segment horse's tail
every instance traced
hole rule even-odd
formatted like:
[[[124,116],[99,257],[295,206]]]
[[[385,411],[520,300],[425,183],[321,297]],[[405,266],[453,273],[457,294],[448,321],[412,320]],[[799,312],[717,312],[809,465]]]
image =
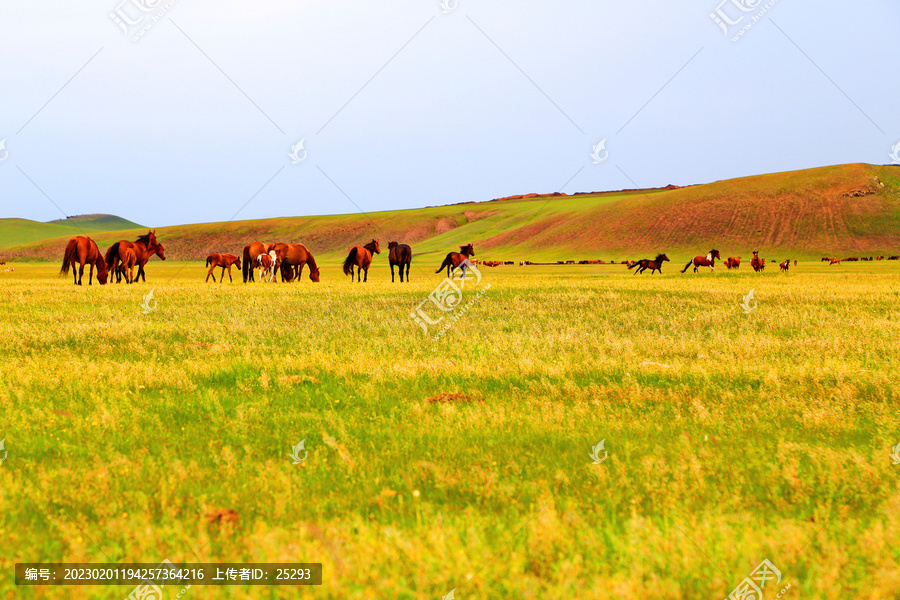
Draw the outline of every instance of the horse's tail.
[[[105,254],[104,259],[107,265],[107,269],[112,269],[115,261],[118,256],[119,250],[119,242],[114,242],[116,243],[112,244]]]
[[[250,266],[250,246],[248,245],[243,248],[243,259],[242,268],[243,282],[247,284],[249,274]]]
[[[685,273],[689,267],[693,264],[693,259],[691,259],[684,268],[681,272],[681,273]]]
[[[407,246],[407,247],[402,249],[401,255],[401,259],[407,264],[411,264],[412,257],[412,253],[411,248]]]
[[[350,251],[348,255],[343,264],[343,274],[352,276],[353,272],[352,269],[357,257],[357,247],[353,247]]]
[[[636,261],[635,263],[629,266],[628,267],[629,270],[642,265],[641,261]]]
[[[210,265],[211,259],[210,261],[211,257],[209,255],[206,260],[206,265],[207,267]]]
[[[61,276],[67,275],[69,271],[71,261],[72,261],[77,251],[77,241],[73,239],[69,241],[66,247],[63,260],[59,274]]]
[[[439,273],[452,264],[451,257],[452,253],[448,253],[441,265],[435,272],[435,273]]]

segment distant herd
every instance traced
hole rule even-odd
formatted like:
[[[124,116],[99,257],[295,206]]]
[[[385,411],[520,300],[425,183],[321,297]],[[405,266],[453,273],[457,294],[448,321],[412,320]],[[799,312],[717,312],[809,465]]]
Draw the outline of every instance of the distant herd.
[[[102,254],[94,241],[89,236],[76,236],[69,240],[65,250],[60,275],[66,275],[72,268],[75,285],[81,285],[85,266],[89,266],[89,286],[92,282],[95,267],[98,283],[105,284],[112,274],[118,282],[146,281],[145,266],[153,256],[166,260],[164,246],[156,238],[155,230],[151,230],[133,242],[124,240],[114,243]],[[227,253],[213,253],[206,258],[207,282],[211,276],[215,283],[215,268],[221,269],[219,282],[223,281],[226,269],[232,282],[231,266],[241,269],[244,283],[255,281],[254,273],[258,271],[260,281],[275,282],[279,273],[283,283],[299,280],[305,267],[309,264],[309,279],[314,282],[320,282],[320,271],[313,256],[303,244],[253,242],[243,248],[242,257]],[[375,254],[381,254],[379,240],[374,238],[364,245],[351,247],[343,264],[343,273],[360,282],[365,282]],[[395,281],[394,267],[398,267],[400,282],[409,281],[409,273],[412,260],[412,248],[408,245],[392,241],[388,244],[391,281]],[[460,268],[464,279],[468,267],[476,263],[473,243],[460,246],[460,252],[449,252],[435,273],[446,270],[448,278],[454,269]],[[670,260],[666,254],[660,252],[655,258],[623,261],[635,274],[650,270],[652,274],[662,271],[662,264]],[[695,256],[686,264],[681,273],[692,267],[695,274],[700,267],[709,267],[713,271],[717,260],[722,260],[719,250],[713,249],[706,255]],[[834,265],[842,262],[883,260],[884,256],[843,258],[822,257],[822,261]],[[754,250],[750,265],[756,273],[765,270],[766,261]],[[730,270],[740,268],[741,256],[731,256],[721,262]],[[481,264],[489,267],[516,264],[512,261],[486,261]],[[779,264],[781,272],[788,272],[792,260],[786,259]],[[574,264],[575,260],[555,263],[535,263],[524,261],[518,264]],[[582,260],[579,264],[604,264],[598,260]],[[899,256],[889,256],[886,260],[900,260]]]

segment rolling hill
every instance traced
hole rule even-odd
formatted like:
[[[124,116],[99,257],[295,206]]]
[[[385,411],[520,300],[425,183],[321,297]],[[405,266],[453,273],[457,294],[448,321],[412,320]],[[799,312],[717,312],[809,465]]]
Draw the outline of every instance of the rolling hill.
[[[463,243],[475,242],[478,258],[500,260],[552,260],[598,258],[615,260],[663,251],[674,255],[700,254],[715,246],[724,254],[748,255],[752,249],[804,259],[821,255],[900,254],[900,166],[851,164],[753,176],[681,188],[512,198],[419,209],[332,216],[299,217],[176,226],[156,229],[170,260],[202,259],[211,252],[239,252],[246,242],[258,240],[302,242],[324,260],[336,260],[350,246],[378,236],[384,248],[392,238],[413,245],[416,255],[439,255]],[[71,231],[52,239],[8,244],[7,220],[0,222],[0,256],[8,260],[58,260]],[[132,239],[147,228],[92,232],[92,237],[104,248],[118,239]]]
[[[0,219],[0,248],[16,245],[26,244],[59,237],[78,235],[88,235],[100,232],[107,232],[138,228],[142,226],[117,216],[101,214],[83,215],[47,222],[41,222],[15,218],[6,218]]]

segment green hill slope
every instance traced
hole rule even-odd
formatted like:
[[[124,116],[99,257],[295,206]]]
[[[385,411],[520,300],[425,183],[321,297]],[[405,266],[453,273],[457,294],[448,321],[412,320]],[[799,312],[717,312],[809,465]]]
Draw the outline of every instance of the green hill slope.
[[[47,222],[40,222],[16,218],[8,218],[0,219],[0,248],[25,244],[66,236],[70,237],[74,235],[88,235],[98,232],[103,232],[142,228],[142,226],[117,216],[102,214],[83,215]]]
[[[749,256],[751,250],[799,258],[827,255],[900,254],[900,167],[851,164],[741,178],[682,188],[509,199],[408,210],[333,216],[300,217],[177,226],[156,229],[170,260],[202,259],[211,252],[239,252],[250,240],[303,242],[316,256],[330,261],[342,256],[348,247],[377,236],[385,249],[390,239],[412,244],[416,255],[438,257],[462,244],[474,242],[478,258],[500,260],[624,259],[665,251],[671,255],[702,254],[715,247],[724,255]],[[0,249],[6,259],[58,259],[68,237]],[[132,239],[141,231],[135,230],[92,234],[102,248],[120,239]]]

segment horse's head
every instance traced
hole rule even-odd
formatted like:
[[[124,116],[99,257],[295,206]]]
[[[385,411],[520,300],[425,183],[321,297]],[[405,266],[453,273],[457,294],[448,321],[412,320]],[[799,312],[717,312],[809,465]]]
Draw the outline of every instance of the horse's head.
[[[720,254],[718,250],[712,249],[709,254],[711,260],[713,258],[721,260],[721,258]]]
[[[468,256],[473,256],[475,255],[474,248],[473,244],[469,243],[469,244],[459,247],[461,248],[461,252],[460,253],[465,255]]]
[[[665,254],[659,254],[656,259],[655,262],[660,263],[658,262],[666,261],[670,261],[669,257]]]
[[[166,260],[166,258],[163,245],[161,244],[157,244],[155,250],[155,254],[162,260]],[[155,236],[153,239],[155,240]]]
[[[149,245],[153,246],[158,245],[158,241],[155,234],[155,230],[149,230],[147,236]]]
[[[100,284],[103,285],[107,283],[108,275],[109,274],[108,267],[105,261],[102,259],[96,262],[97,270],[97,279]]]
[[[235,258],[235,266],[239,271],[242,267],[241,266],[240,258]]]
[[[752,251],[752,253],[754,257],[758,257],[758,251]]]
[[[394,241],[390,241],[387,249],[392,250],[399,245],[398,242]]]
[[[319,282],[320,280],[319,275],[320,277],[320,272],[318,267],[314,267],[316,268],[311,268],[310,271],[309,277],[311,281],[315,282]]]
[[[377,239],[372,239],[367,246],[369,249],[377,254],[380,254],[380,249],[379,240]]]

